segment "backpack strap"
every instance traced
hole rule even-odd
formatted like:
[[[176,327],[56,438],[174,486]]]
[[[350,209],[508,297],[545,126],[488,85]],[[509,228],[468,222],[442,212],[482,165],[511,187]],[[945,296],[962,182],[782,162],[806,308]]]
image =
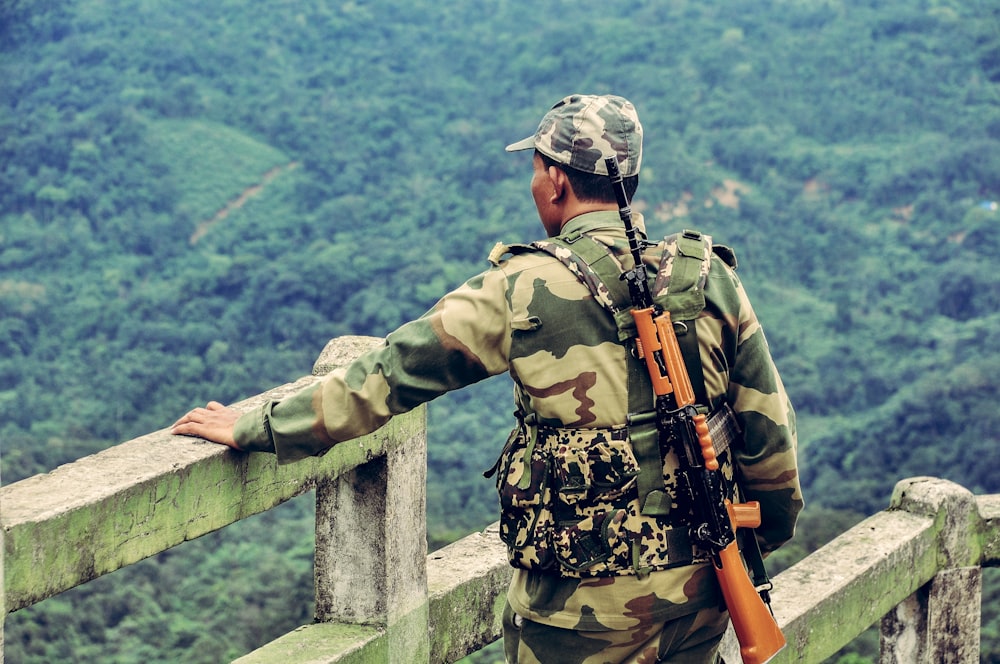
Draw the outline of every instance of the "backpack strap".
[[[636,337],[635,326],[630,313],[631,302],[627,286],[621,279],[622,266],[607,246],[582,233],[576,232],[528,244],[496,245],[488,258],[495,265],[505,253],[517,254],[538,250],[548,253],[565,265],[588,289],[596,300],[616,321],[621,342]],[[692,230],[686,230],[663,238],[668,247],[663,253],[651,292],[657,304],[670,312],[674,320],[684,321],[696,319],[704,307],[704,290],[714,249],[711,237]]]
[[[622,341],[636,336],[634,322],[629,311],[632,305],[627,285],[621,278],[622,266],[606,246],[586,235],[575,233],[535,242],[528,246],[548,253],[564,264],[591,292],[595,299],[616,321]],[[711,263],[713,250],[711,237],[692,230],[686,230],[681,233],[668,236],[662,240],[669,246],[663,253],[651,292],[655,303],[671,313],[673,320],[684,321],[696,319],[705,306],[704,290]]]
[[[532,247],[548,253],[564,264],[588,289],[600,305],[617,320],[620,313],[629,309],[631,305],[627,284],[623,283],[620,277],[623,268],[607,247],[586,235],[575,233],[532,243]]]
[[[670,312],[678,330],[678,339],[699,403],[707,403],[695,322],[705,305],[704,294],[711,259],[711,238],[695,231],[686,230],[663,240],[677,245],[674,251],[668,246],[664,252],[653,286],[654,302]],[[637,336],[627,284],[621,278],[622,266],[606,246],[586,235],[576,233],[531,244],[536,248],[552,255],[574,273],[615,320],[620,341],[624,342]],[[640,469],[637,479],[642,513],[649,516],[668,516],[671,509],[672,499],[663,487],[662,451],[654,416],[649,418],[647,400],[653,389],[648,371],[642,362],[631,356],[627,366],[631,441]]]
[[[671,312],[679,345],[695,395],[697,403],[710,406],[705,386],[696,327],[698,315],[705,307],[704,290],[711,264],[713,249],[711,237],[686,228],[681,233],[667,237],[666,242],[676,242],[676,250],[664,252],[654,286],[654,293],[662,293],[664,308]]]
[[[698,402],[709,406],[704,381],[695,322],[705,305],[704,290],[711,264],[713,249],[711,236],[686,228],[682,232],[663,238],[666,244],[652,289],[654,302],[671,313],[681,350]],[[622,267],[607,246],[582,233],[577,232],[533,243],[531,247],[548,253],[564,264],[590,290],[596,301],[615,319],[620,342],[634,338],[637,334],[630,310],[632,305],[626,282],[621,279]],[[643,409],[641,398],[649,392],[642,389],[651,387],[646,369],[637,362],[629,362],[630,412],[637,413]],[[638,366],[641,376],[632,376]]]
[[[631,300],[627,283],[621,279],[622,266],[606,246],[586,235],[576,233],[531,243],[534,247],[553,256],[565,265],[590,291],[596,300],[614,319],[618,330],[619,341],[624,342],[637,336],[634,320],[630,314]],[[645,408],[644,400],[652,388],[648,373],[639,361],[629,361],[628,369],[629,412],[639,412]]]
[[[710,264],[710,257],[713,249],[711,237],[686,228],[680,233],[665,237],[664,241],[677,247],[674,251],[665,251],[661,263],[654,286],[653,293],[668,292],[678,293],[693,289],[703,290],[707,281]]]

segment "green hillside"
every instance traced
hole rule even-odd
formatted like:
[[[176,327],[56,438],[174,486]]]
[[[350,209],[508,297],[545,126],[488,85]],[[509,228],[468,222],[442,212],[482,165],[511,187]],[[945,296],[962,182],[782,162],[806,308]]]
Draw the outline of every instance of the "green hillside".
[[[281,151],[250,137],[236,129],[218,123],[187,119],[164,119],[149,123],[147,136],[150,147],[158,152],[160,160],[168,165],[177,194],[175,213],[185,218],[197,221],[203,233],[217,217],[227,216],[244,197],[256,196],[281,170],[289,165],[289,160]],[[220,201],[225,201],[226,205],[220,207]]]
[[[647,134],[642,179],[635,203],[655,235],[695,226],[737,250],[740,269],[798,413],[807,508],[798,539],[771,561],[776,568],[789,564],[861,517],[884,507],[896,479],[921,473],[949,478],[979,493],[1000,491],[1000,476],[987,461],[997,450],[1000,331],[1000,94],[1000,6],[953,0],[741,0],[533,3],[523,0],[441,3],[412,0],[271,3],[119,0],[11,1],[0,4],[0,473],[7,484],[155,429],[209,399],[234,401],[306,373],[328,338],[344,334],[382,335],[431,306],[439,295],[482,269],[494,242],[534,240],[542,233],[528,192],[529,162],[502,147],[530,133],[545,109],[568,92],[620,93],[636,102]],[[236,656],[310,619],[311,507],[306,499],[9,616],[5,632],[7,661],[215,662]],[[429,539],[437,546],[497,518],[492,485],[480,475],[495,459],[512,421],[506,377],[444,397],[430,406]],[[987,574],[982,661],[1000,662],[997,577]],[[843,661],[873,661],[872,644],[862,639]]]

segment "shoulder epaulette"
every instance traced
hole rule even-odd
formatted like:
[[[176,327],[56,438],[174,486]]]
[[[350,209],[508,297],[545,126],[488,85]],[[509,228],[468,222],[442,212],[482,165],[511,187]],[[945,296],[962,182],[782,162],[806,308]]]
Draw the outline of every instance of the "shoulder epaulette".
[[[726,245],[714,245],[712,248],[714,254],[720,258],[724,263],[734,270],[737,269],[737,258],[734,250]]]
[[[497,266],[505,255],[509,254],[516,255],[522,253],[537,251],[536,247],[526,244],[506,244],[501,242],[497,242],[488,255],[488,260],[492,265]]]
[[[702,290],[705,285],[710,267],[710,258],[713,247],[711,236],[691,230],[685,230],[680,233],[666,236],[663,241],[666,246],[652,290],[654,297],[671,293],[675,294],[691,290]]]

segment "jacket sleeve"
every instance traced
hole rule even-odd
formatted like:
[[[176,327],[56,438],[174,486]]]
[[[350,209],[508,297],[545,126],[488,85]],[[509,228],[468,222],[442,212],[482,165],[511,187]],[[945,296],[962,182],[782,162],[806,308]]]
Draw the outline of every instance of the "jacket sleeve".
[[[404,413],[449,391],[463,387],[507,370],[510,328],[506,278],[501,270],[495,268],[478,275],[444,297],[423,316],[402,326],[388,335],[384,345],[366,353],[353,362],[330,373],[323,380],[280,402],[269,402],[241,417],[235,431],[237,446],[246,451],[273,451],[281,464],[321,454],[337,443],[370,433],[383,425],[393,416]]]
[[[792,537],[797,517],[803,506],[797,463],[797,437],[794,411],[772,357],[763,331],[744,289],[733,271],[716,261],[713,265],[711,287],[716,284],[716,290],[727,290],[719,316],[722,320],[721,346],[730,348],[729,352],[716,353],[716,364],[727,365],[728,383],[725,388],[727,400],[735,412],[744,436],[744,445],[733,450],[734,463],[746,500],[755,500],[761,503],[762,523],[756,530],[763,551],[767,552],[775,549]]]

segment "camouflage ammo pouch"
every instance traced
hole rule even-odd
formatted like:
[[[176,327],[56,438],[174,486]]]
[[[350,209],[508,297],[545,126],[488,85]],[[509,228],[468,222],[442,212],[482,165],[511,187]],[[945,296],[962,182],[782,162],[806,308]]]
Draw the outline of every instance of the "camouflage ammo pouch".
[[[525,425],[514,430],[497,464],[497,485],[501,506],[500,536],[507,546],[511,566],[540,571],[551,571],[567,577],[584,577],[644,574],[653,571],[705,561],[709,558],[694,551],[683,518],[667,516],[655,517],[640,515],[637,481],[640,469],[632,449],[627,426],[614,429],[564,429]],[[666,483],[676,482],[671,473],[678,465],[669,453],[664,462]]]

